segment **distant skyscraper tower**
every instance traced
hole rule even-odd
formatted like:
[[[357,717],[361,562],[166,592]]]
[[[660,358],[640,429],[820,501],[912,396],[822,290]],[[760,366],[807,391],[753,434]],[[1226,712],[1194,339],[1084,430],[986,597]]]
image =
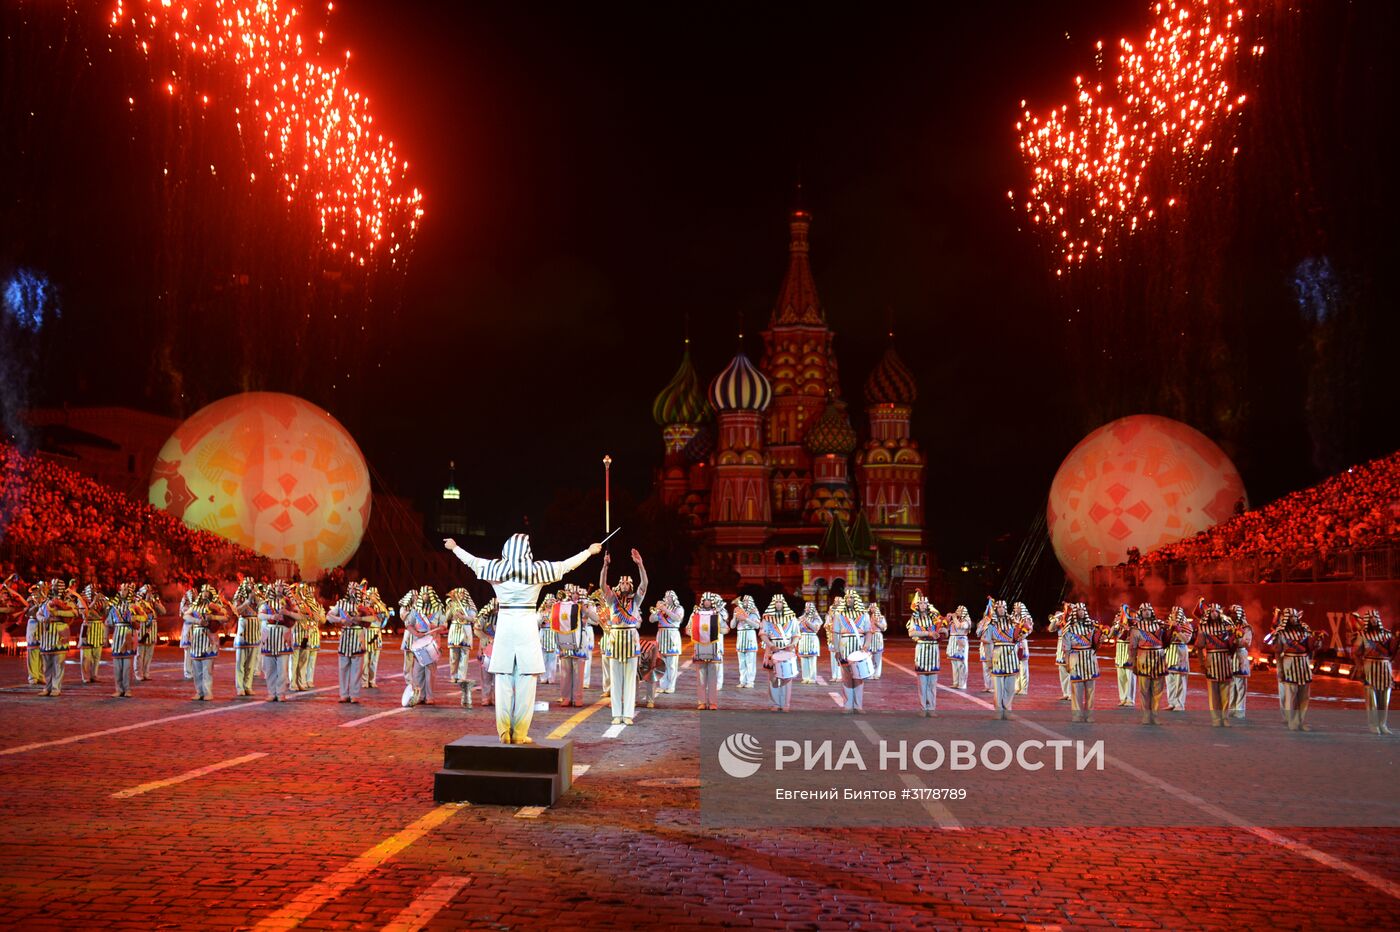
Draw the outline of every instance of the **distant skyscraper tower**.
[[[457,537],[467,535],[469,531],[465,508],[461,498],[461,494],[455,484],[455,461],[449,461],[449,478],[447,486],[443,489],[437,512],[436,530],[440,535]]]

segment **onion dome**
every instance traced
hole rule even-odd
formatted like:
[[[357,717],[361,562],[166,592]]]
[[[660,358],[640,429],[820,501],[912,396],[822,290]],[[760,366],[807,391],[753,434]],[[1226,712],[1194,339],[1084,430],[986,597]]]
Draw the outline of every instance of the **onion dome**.
[[[831,454],[848,455],[857,447],[857,437],[848,417],[845,404],[831,397],[828,401],[826,408],[808,430],[805,440],[806,450],[813,455]]]
[[[741,350],[730,363],[712,382],[709,394],[711,403],[717,411],[746,410],[762,412],[767,409],[772,400],[773,392],[769,381]]]
[[[899,356],[893,344],[891,344],[866,381],[864,388],[865,399],[870,405],[883,404],[912,405],[917,398],[917,388],[913,375]]]
[[[652,410],[654,421],[660,426],[683,424],[698,424],[710,418],[712,411],[701,389],[699,378],[693,365],[687,344],[679,366],[669,383],[664,387],[655,399]]]

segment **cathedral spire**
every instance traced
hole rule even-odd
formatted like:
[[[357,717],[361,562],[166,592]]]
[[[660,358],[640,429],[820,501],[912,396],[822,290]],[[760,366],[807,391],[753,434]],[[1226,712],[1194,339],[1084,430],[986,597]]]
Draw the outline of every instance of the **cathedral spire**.
[[[810,269],[808,235],[812,215],[801,205],[801,187],[799,183],[797,203],[789,215],[790,239],[788,269],[770,319],[770,327],[795,326],[825,326],[825,317]]]

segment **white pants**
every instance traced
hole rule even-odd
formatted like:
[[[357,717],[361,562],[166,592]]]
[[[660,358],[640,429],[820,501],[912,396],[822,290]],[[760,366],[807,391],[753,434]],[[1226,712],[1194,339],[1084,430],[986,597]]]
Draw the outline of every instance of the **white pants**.
[[[138,652],[135,666],[136,678],[143,681],[150,679],[150,671],[153,660],[155,644],[143,644],[138,646]]]
[[[557,652],[544,652],[544,663],[545,667],[544,682],[548,684],[553,684],[557,682],[558,667],[560,654]]]
[[[715,664],[717,670],[716,689],[722,691],[724,684],[724,666],[723,654],[721,654],[721,660]],[[749,684],[753,686],[753,677],[751,674]],[[723,645],[721,640],[720,650],[723,651]]]
[[[361,687],[377,687],[377,671],[381,648],[377,646],[368,646],[364,655],[364,661],[361,674]]]
[[[1185,711],[1187,690],[1187,673],[1181,672],[1168,672],[1166,679],[1167,702],[1169,709],[1176,711]]]
[[[839,681],[841,674],[839,660],[835,649],[828,644],[829,651],[830,671],[829,681],[834,682]]]
[[[469,679],[468,667],[470,652],[466,647],[456,646],[449,646],[449,674],[451,683],[457,683]]]
[[[800,656],[801,678],[804,683],[812,683],[816,681],[817,659],[817,655]]]
[[[997,675],[992,677],[994,689],[995,705],[1000,717],[1005,716],[1012,708],[1017,685],[1017,675]]]
[[[362,683],[361,677],[364,658],[364,654],[348,655],[338,654],[339,695],[340,699],[359,699]]]
[[[1091,719],[1094,701],[1096,682],[1092,679],[1084,680],[1071,680],[1069,684],[1069,693],[1073,712],[1071,721],[1087,721]]]
[[[1388,728],[1388,710],[1391,688],[1375,689],[1367,687],[1366,692],[1366,700],[1368,716],[1368,722],[1374,732],[1378,730],[1384,733]]]
[[[694,666],[697,673],[697,691],[698,703],[702,705],[717,705],[718,663],[706,661],[695,661]]]
[[[1063,697],[1068,698],[1070,695],[1070,688],[1071,680],[1067,664],[1063,663],[1057,663],[1058,674]]]
[[[269,699],[285,699],[288,691],[288,675],[290,656],[286,654],[279,655],[262,655],[261,660],[264,681]]]
[[[1117,685],[1120,705],[1132,705],[1136,698],[1136,681],[1133,669],[1115,666],[1117,677]]]
[[[744,688],[753,687],[755,683],[757,666],[757,651],[738,651],[739,687]]]
[[[966,689],[967,683],[968,667],[966,658],[951,658],[952,686],[959,689]]]
[[[1310,698],[1310,684],[1296,684],[1281,682],[1279,684],[1281,706],[1285,723],[1290,730],[1301,730],[1304,726]]]
[[[103,648],[102,645],[90,645],[82,648],[80,652],[80,660],[81,664],[80,673],[83,682],[97,681]]]
[[[1248,677],[1236,675],[1233,679],[1229,696],[1229,709],[1232,717],[1243,720],[1246,716],[1246,701],[1248,682]]]
[[[873,678],[878,679],[882,677],[883,663],[883,650],[872,652],[873,668]]]
[[[213,679],[214,657],[192,658],[195,690],[195,699],[213,700]]]
[[[779,708],[786,709],[790,707],[793,679],[781,679],[772,675],[769,686],[770,698],[773,705]]]
[[[1137,675],[1137,690],[1143,712],[1143,723],[1151,723],[1156,721],[1156,715],[1163,703],[1165,682],[1163,678]]]
[[[566,654],[561,654],[559,659],[561,692],[561,703],[582,706],[584,702],[584,684],[582,678],[582,671],[584,667],[584,659]]]
[[[534,711],[538,674],[523,674],[518,672],[518,662],[512,674],[494,674],[495,686],[496,720],[498,735],[503,743],[520,743],[528,734]]]
[[[635,656],[625,661],[610,659],[609,666],[611,670],[610,676],[612,685],[611,697],[612,717],[617,718],[630,719],[635,716],[637,683],[637,660]]]
[[[918,680],[921,708],[926,711],[936,711],[937,689],[937,673],[917,675]]]
[[[61,691],[64,672],[64,667],[66,652],[41,653],[43,674],[44,692],[58,695]]]
[[[496,681],[496,676],[489,672],[489,658],[481,655],[479,662],[481,680],[482,700],[483,705],[492,705],[495,701],[494,697]]]
[[[663,681],[661,687],[661,692],[673,693],[679,674],[679,655],[663,655],[664,671]]]
[[[611,683],[612,661],[609,655],[603,654],[601,657],[601,679],[602,691],[605,693],[611,693]]]
[[[252,695],[254,673],[257,663],[258,647],[236,647],[235,652],[235,663],[234,667],[236,694],[240,696]]]
[[[412,681],[415,703],[430,703],[434,700],[433,688],[433,680],[437,664],[435,663],[427,664],[417,661],[414,666]]]
[[[1228,715],[1230,703],[1230,696],[1233,685],[1233,679],[1226,681],[1210,679],[1206,680],[1208,704],[1213,724],[1220,724]]]
[[[593,652],[591,648],[582,660],[582,681],[585,688],[591,687],[591,674],[593,659]]]
[[[854,678],[849,664],[841,666],[840,673],[844,688],[845,698],[845,704],[844,709],[848,711],[863,710],[863,698],[864,680],[859,680]]]
[[[133,664],[134,658],[130,656],[113,656],[112,660],[115,691],[114,695],[129,696],[131,688]]]

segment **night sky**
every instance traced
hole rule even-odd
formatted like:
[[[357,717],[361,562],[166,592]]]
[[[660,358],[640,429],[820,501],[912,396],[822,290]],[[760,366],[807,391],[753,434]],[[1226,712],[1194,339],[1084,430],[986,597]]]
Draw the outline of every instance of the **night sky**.
[[[1111,417],[1149,410],[1188,418],[1232,454],[1256,503],[1269,500],[1335,467],[1400,446],[1395,390],[1380,347],[1394,344],[1393,64],[1384,47],[1397,18],[1389,4],[1334,4],[1305,23],[1282,5],[1260,4],[1269,46],[1228,199],[1198,191],[1200,200],[1228,205],[1228,223],[1189,223],[1152,243],[1172,260],[1138,248],[1099,280],[1067,287],[1050,276],[1051,255],[1007,205],[1006,191],[1026,186],[1013,128],[1022,97],[1047,107],[1067,97],[1073,75],[1091,71],[1093,41],[1142,32],[1147,3],[1101,2],[888,5],[408,3],[343,0],[330,18],[330,46],[353,49],[352,72],[425,193],[427,214],[405,277],[376,307],[356,361],[357,388],[329,390],[312,345],[286,348],[306,361],[295,378],[266,372],[260,386],[306,394],[347,423],[389,488],[429,504],[454,458],[464,496],[495,532],[597,483],[606,451],[622,494],[645,497],[662,448],[649,406],[676,367],[687,322],[701,376],[708,380],[736,350],[741,322],[754,358],[786,265],[787,214],[799,181],[812,221],[812,267],[837,343],[844,393],[863,430],[860,386],[886,344],[887,320],[920,385],[914,432],[928,452],[931,537],[945,564],[1012,546],[1041,508],[1056,465],[1084,433]],[[65,315],[46,336],[38,401],[194,408],[240,387],[221,367],[228,339],[278,340],[276,327],[182,344],[188,393],[175,402],[148,387],[153,253],[172,246],[153,200],[154,148],[123,102],[137,71],[96,29],[63,24],[29,4],[6,4],[5,120],[5,227],[0,264],[43,268],[63,290]],[[1339,271],[1347,328],[1324,339],[1303,320],[1290,281],[1300,260],[1326,254]],[[1175,355],[1140,348],[1193,340],[1199,292],[1224,297],[1218,326],[1188,358],[1214,357],[1232,402]],[[1139,348],[1088,356],[1083,331],[1108,314]],[[1174,335],[1139,308],[1152,304],[1188,323]],[[212,211],[177,235],[187,245],[221,219]],[[1120,391],[1126,372],[1142,393]],[[1142,273],[1168,266],[1180,277]]]

